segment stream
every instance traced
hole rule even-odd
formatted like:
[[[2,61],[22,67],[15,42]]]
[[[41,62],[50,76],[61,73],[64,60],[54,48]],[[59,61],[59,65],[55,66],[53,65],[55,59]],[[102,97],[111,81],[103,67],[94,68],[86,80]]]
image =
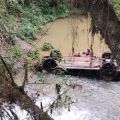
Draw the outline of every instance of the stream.
[[[29,96],[33,99],[37,106],[38,105],[41,109],[41,104],[42,102],[42,107],[44,111],[45,111],[55,120],[120,120],[120,86],[120,82],[108,82],[101,80],[80,77],[66,76],[58,76],[50,74],[44,73],[39,73],[39,77],[33,73],[31,71],[29,74],[29,81],[27,85],[25,86],[25,90]],[[19,120],[32,120],[32,118],[29,113],[22,109],[17,105],[13,104],[13,110],[16,114],[18,116]],[[57,107],[53,107],[52,112],[51,111],[50,106],[54,104],[52,103],[57,103],[56,101],[58,97],[58,95],[56,92],[56,84],[59,84],[61,87],[60,92],[61,98],[58,102]],[[10,113],[8,108],[4,106],[4,108]],[[16,81],[17,84],[20,85],[20,81]],[[10,119],[5,117],[5,119],[3,120],[8,120]]]
[[[37,78],[31,78],[32,81],[29,81],[29,84],[25,87],[26,91],[28,91],[29,95],[30,96],[35,98],[36,103],[40,108],[40,104],[42,101],[44,111],[47,111],[54,120],[120,120],[120,86],[120,82],[106,82],[101,80],[84,78],[80,77],[66,76],[57,76],[49,74],[42,74],[41,77]],[[63,103],[61,102],[60,106],[57,108],[53,109],[52,114],[50,114],[50,111],[49,106],[56,100],[57,96],[55,87],[56,83],[61,85],[61,94],[65,92],[66,90],[65,94],[63,94],[62,99]],[[65,102],[64,100],[66,96],[69,96],[69,100]]]

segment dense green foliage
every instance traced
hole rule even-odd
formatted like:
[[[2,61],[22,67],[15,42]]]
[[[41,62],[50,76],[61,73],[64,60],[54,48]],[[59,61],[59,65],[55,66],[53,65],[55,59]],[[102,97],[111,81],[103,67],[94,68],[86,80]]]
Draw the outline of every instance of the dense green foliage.
[[[119,19],[120,19],[120,0],[110,0],[110,2],[113,6],[116,13]]]
[[[52,21],[56,19],[56,18],[66,14],[67,13],[68,13],[67,9],[66,11],[64,10],[68,8],[62,9],[64,8],[60,7],[60,4],[56,9],[55,7],[51,8],[47,6],[45,7],[45,6],[43,7],[42,5],[41,9],[39,6],[32,5],[32,6],[26,8],[22,8],[24,9],[24,13],[22,15],[21,22],[22,24],[19,31],[18,32],[18,36],[22,37],[22,38],[24,37],[28,39],[35,39],[35,35],[38,29],[41,26],[45,23],[49,21]],[[46,8],[47,7],[47,10]]]
[[[119,18],[120,18],[120,0],[116,0],[115,2],[115,6],[114,4],[115,11]]]
[[[41,26],[47,22],[52,21],[59,17],[63,17],[68,15],[70,13],[69,11],[69,7],[67,3],[62,0],[59,0],[59,4],[56,5],[51,7],[48,1],[49,0],[5,0],[7,1],[0,4],[3,6],[5,6],[6,10],[4,14],[4,15],[8,14],[9,17],[13,15],[16,17],[18,17],[20,20],[21,25],[20,26],[16,33],[17,36],[23,39],[35,39],[35,36],[37,31]],[[10,33],[12,32],[11,30]]]
[[[12,15],[10,15],[5,11],[2,9],[0,9],[1,10],[0,13],[0,32],[4,33],[4,37],[5,37],[8,43],[14,44],[15,43],[14,39],[15,41],[14,36],[15,38],[14,26],[13,19]]]
[[[10,43],[12,41],[13,45],[14,43],[14,37],[17,36],[23,39],[28,40],[32,40],[36,38],[36,33],[39,28],[44,24],[47,22],[52,21],[59,17],[63,17],[68,15],[70,13],[69,11],[69,7],[67,3],[62,0],[59,0],[59,4],[56,5],[51,7],[48,1],[49,0],[1,0],[0,3],[0,32],[4,32],[6,37]],[[20,20],[20,24],[19,29],[18,28],[16,32],[14,29],[15,23],[12,21],[14,21],[13,18],[16,17]]]
[[[28,51],[27,55],[33,59],[35,59],[39,58],[39,51],[37,50],[32,50]]]
[[[21,52],[20,46],[16,45],[14,46],[12,46],[10,50],[10,52],[14,55],[12,56],[19,57],[22,55],[22,50]]]
[[[53,49],[53,47],[50,43],[44,42],[44,43],[41,49],[43,50],[41,51],[48,51],[52,49]]]

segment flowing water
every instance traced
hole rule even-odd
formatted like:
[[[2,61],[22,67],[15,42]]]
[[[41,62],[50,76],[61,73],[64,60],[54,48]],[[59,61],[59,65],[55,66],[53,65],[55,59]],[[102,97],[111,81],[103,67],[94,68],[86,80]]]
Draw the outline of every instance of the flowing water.
[[[29,73],[29,84],[26,85],[25,90],[31,98],[35,101],[36,105],[41,106],[41,101],[43,106],[43,110],[48,112],[49,115],[55,120],[120,120],[120,86],[120,82],[106,82],[101,80],[75,77],[71,76],[57,76],[49,74],[42,74],[38,77],[34,74],[33,73]],[[17,115],[19,119],[20,120],[32,120],[32,118],[29,113],[22,109],[17,105],[12,105],[14,106],[14,110],[13,110]],[[53,110],[51,115],[50,113],[50,105],[55,101],[56,101],[58,95],[55,88],[56,84],[60,84],[61,86],[60,94],[63,102],[60,102],[59,107],[54,109]],[[66,95],[68,99],[69,98],[71,98],[65,101]],[[9,119],[5,117],[6,118],[2,120],[9,120]],[[9,109],[5,108],[8,112],[9,112]]]
[[[55,120],[120,120],[120,82],[108,82],[101,80],[90,78],[77,77],[69,76],[57,76],[46,73],[42,74],[42,73],[38,76],[31,72],[30,71],[28,75],[29,81],[27,85],[26,84],[25,90],[28,94],[35,102],[40,108],[41,106],[41,101],[43,105],[43,110],[48,112],[49,115]],[[62,102],[60,102],[59,107],[54,109],[53,110],[51,115],[50,112],[50,107],[53,103],[57,99],[58,95],[55,88],[56,84],[60,84],[61,86],[60,95],[61,93]],[[29,114],[28,116],[26,111],[22,111],[18,112],[18,106],[16,106],[14,111],[19,116],[23,116],[18,118],[20,118],[20,120],[32,120],[30,115]],[[24,70],[23,73],[18,72],[20,73],[17,77],[16,83],[20,85],[20,80],[22,80],[22,76],[24,75]],[[69,96],[66,98],[71,98],[65,101],[66,96]],[[4,119],[7,120],[9,119]]]
[[[26,87],[26,91],[31,91],[28,95],[32,96],[36,95],[36,93],[40,95],[36,98],[36,103],[39,107],[42,101],[43,105],[44,111],[47,111],[54,120],[120,120],[120,86],[120,82],[106,82],[101,80],[99,81],[95,79],[81,78],[77,77],[67,76],[62,77],[53,75],[46,74],[42,74],[38,81],[38,79],[35,80],[31,79],[33,81],[28,81],[32,84],[27,85]],[[56,100],[57,96],[55,88],[56,83],[61,85],[61,90],[60,94],[62,95],[62,102],[59,107],[53,110],[52,114],[50,114],[50,111],[49,106]],[[65,102],[64,100],[65,96],[69,96],[71,99]],[[64,93],[63,95],[64,91],[66,91],[65,94]],[[43,83],[45,84],[40,84]]]
[[[43,45],[44,42],[48,42],[52,44],[54,48],[59,48],[63,55],[64,56],[66,56],[71,55],[72,51],[72,44],[76,52],[82,52],[86,50],[88,48],[90,48],[92,42],[94,54],[98,56],[100,56],[104,51],[108,50],[107,45],[102,41],[99,39],[101,38],[99,34],[95,35],[94,38],[94,40],[92,36],[91,37],[91,32],[89,31],[90,25],[90,17],[88,17],[85,15],[74,14],[69,17],[64,18],[56,20],[57,21],[51,22],[49,23],[44,26],[43,27],[43,31],[47,31],[46,34],[41,37],[41,34],[38,33],[37,37],[37,41],[35,41],[35,45],[39,48]]]

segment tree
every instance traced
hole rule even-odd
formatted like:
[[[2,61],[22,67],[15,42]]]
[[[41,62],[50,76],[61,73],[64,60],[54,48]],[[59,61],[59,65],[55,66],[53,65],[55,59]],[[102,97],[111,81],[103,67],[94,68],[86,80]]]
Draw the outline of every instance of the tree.
[[[2,55],[0,52],[0,101],[2,100],[4,102],[10,103],[10,104],[14,103],[18,104],[21,108],[27,111],[34,119],[35,120],[52,120],[52,118],[45,112],[37,106],[36,106],[34,102],[26,93],[23,88],[21,90],[21,87],[18,87],[14,81],[14,78],[12,74],[12,69],[10,68],[14,68],[8,64],[7,63],[1,55]],[[5,40],[1,32],[0,36],[0,40],[1,42]],[[27,72],[27,68],[25,71],[25,81],[27,77],[26,78]],[[21,86],[23,87],[25,85]],[[7,59],[9,59],[8,57]]]
[[[120,27],[120,22],[114,10],[112,5],[110,4],[108,0],[81,0],[79,4],[81,5],[84,10],[90,13],[92,20],[92,33],[93,35],[99,32],[100,32],[101,36],[105,39],[105,42],[108,46],[112,52],[113,54],[113,59],[114,57],[117,61],[119,67],[120,65],[120,33],[119,35]]]
[[[19,102],[20,107],[24,109],[30,113],[31,117],[32,115],[35,120],[52,120],[52,118],[51,118],[47,115],[48,114],[42,111],[44,110],[39,109],[39,107],[35,105],[34,101],[32,100],[31,99],[23,90],[21,91],[20,87],[17,86],[14,82],[14,80],[8,66],[7,65],[3,58],[0,55],[0,61],[1,59],[0,63],[1,61],[0,67],[2,71],[0,71],[0,79],[1,77],[0,81],[1,79],[0,86],[0,98],[4,99],[4,101],[6,101],[10,103],[10,104],[14,103],[18,104]]]

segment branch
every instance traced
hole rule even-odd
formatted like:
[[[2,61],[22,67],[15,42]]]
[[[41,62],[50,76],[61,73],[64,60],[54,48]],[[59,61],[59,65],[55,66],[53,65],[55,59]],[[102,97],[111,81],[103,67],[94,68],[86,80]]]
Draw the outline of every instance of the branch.
[[[7,116],[11,119],[9,120],[13,120],[13,119],[9,113],[4,107],[3,110],[6,112]]]
[[[25,85],[26,82],[27,84],[28,80],[28,64],[27,59],[24,64],[25,73],[24,78],[23,84],[22,85],[22,89],[24,89]]]
[[[0,56],[0,59],[2,63],[6,69],[10,77],[12,83],[15,84],[14,81],[12,74],[10,70],[7,65],[2,56]]]

